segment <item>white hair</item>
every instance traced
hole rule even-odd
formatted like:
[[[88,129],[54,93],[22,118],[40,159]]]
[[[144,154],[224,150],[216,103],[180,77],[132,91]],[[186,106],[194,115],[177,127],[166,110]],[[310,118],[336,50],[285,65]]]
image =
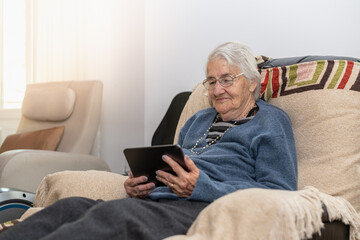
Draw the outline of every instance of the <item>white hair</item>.
[[[253,94],[256,101],[259,97],[260,91],[260,81],[261,79],[260,74],[257,69],[257,63],[255,58],[250,48],[247,46],[239,42],[227,42],[222,44],[213,50],[210,54],[208,58],[207,65],[211,61],[215,59],[222,59],[226,60],[228,64],[233,66],[237,68],[242,71],[247,79],[252,82],[256,81],[257,86]]]

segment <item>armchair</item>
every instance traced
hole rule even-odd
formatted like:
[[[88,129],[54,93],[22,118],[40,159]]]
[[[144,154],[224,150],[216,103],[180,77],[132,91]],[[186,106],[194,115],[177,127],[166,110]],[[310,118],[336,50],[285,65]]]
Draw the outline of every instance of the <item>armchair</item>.
[[[261,56],[258,60],[262,78],[262,98],[287,112],[293,124],[298,157],[299,191],[289,191],[254,189],[241,190],[218,199],[202,211],[186,235],[173,236],[168,240],[183,239],[337,239],[360,239],[360,201],[359,147],[356,143],[359,138],[360,129],[358,125],[360,96],[360,59],[329,57],[307,57],[284,59],[267,59]],[[61,198],[75,195],[84,197],[110,199],[126,197],[126,193],[122,191],[114,192],[126,177],[118,174],[91,171],[81,172],[65,171],[47,175],[38,187],[34,207],[45,207]],[[178,122],[175,137],[186,120],[194,113],[200,109],[211,106],[200,82],[194,89],[189,98],[188,93],[182,94],[187,100]],[[170,143],[161,133],[160,139],[156,138],[156,143]],[[91,189],[100,189],[105,181],[107,190],[100,192]],[[114,181],[113,190],[109,190],[111,181]],[[158,131],[156,132],[168,132],[173,135],[173,131]],[[91,184],[90,190],[83,189]],[[23,218],[33,213],[29,211]],[[296,213],[288,215],[288,211]],[[160,124],[165,127],[170,124]]]
[[[17,130],[17,134],[8,137],[4,142],[1,148],[0,161],[0,187],[19,189],[29,192],[35,192],[41,180],[48,174],[55,172],[66,170],[85,170],[92,169],[109,171],[108,165],[102,160],[95,156],[90,155],[98,130],[100,119],[100,114],[102,99],[102,85],[101,81],[71,81],[67,82],[53,82],[34,84],[30,84],[27,86],[22,108],[22,115]],[[53,137],[53,132],[44,134],[44,129],[51,131],[54,129],[61,130],[63,126],[63,131]],[[34,145],[35,140],[39,140],[40,137],[42,142]]]

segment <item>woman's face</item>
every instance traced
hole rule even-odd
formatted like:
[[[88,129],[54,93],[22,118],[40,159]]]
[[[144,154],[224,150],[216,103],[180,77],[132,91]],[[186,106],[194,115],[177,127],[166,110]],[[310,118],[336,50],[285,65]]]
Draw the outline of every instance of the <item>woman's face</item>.
[[[255,82],[250,83],[243,74],[242,76],[235,78],[232,86],[223,88],[217,81],[214,88],[209,90],[209,95],[211,99],[213,106],[220,114],[224,121],[228,121],[240,118],[243,113],[247,111],[250,106],[249,105],[255,102],[253,94],[257,85]],[[228,75],[235,76],[243,71],[235,67],[228,64],[226,60],[222,59],[214,59],[209,62],[207,66],[207,78],[216,78],[218,80]]]

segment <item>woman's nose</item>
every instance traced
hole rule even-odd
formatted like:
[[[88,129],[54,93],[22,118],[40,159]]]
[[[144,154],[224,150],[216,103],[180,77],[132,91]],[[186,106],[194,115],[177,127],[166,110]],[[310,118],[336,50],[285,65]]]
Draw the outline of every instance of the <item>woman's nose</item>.
[[[220,81],[217,81],[214,87],[213,91],[215,95],[218,95],[224,92],[224,87],[222,87],[219,82]]]

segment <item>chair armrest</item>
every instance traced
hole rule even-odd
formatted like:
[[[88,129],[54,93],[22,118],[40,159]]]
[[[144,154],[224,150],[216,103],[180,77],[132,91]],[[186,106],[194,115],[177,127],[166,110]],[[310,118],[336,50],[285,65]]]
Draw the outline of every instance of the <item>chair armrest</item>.
[[[91,170],[87,171],[63,171],[47,175],[41,182],[36,192],[34,203],[34,207],[45,207],[50,205],[59,199],[76,196],[90,198],[95,200],[100,199],[107,201],[115,199],[124,198],[128,196],[123,185],[127,177],[120,174],[110,172]]]
[[[329,214],[326,206],[323,202],[322,207],[323,210],[322,215],[322,222],[324,223],[324,227],[321,230],[321,234],[317,233],[313,234],[312,238],[307,239],[309,240],[342,240],[351,239],[349,238],[350,232],[350,225],[346,224],[340,220],[330,221]]]
[[[100,170],[109,171],[108,165],[98,157],[90,155],[51,151],[37,150],[12,150],[0,154],[0,186],[14,188],[30,192],[35,192],[40,182],[47,174],[67,170]]]

